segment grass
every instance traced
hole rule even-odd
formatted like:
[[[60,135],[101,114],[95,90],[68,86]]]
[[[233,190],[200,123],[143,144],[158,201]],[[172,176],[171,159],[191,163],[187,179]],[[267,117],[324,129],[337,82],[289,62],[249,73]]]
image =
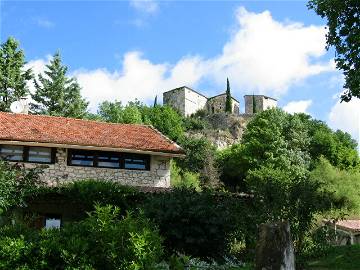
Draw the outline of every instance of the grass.
[[[324,257],[313,260],[308,263],[308,269],[315,270],[330,270],[334,269],[349,270],[360,270],[360,245],[353,245],[351,246],[341,246],[333,247],[328,254]]]

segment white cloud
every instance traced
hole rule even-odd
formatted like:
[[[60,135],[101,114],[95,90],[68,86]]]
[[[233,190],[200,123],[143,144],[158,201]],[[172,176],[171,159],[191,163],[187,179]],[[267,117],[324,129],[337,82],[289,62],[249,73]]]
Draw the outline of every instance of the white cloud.
[[[312,102],[312,100],[302,100],[298,101],[294,101],[290,102],[286,105],[283,107],[284,111],[285,111],[292,114],[295,113],[307,113],[308,108],[311,106]]]
[[[35,21],[38,26],[45,28],[53,28],[55,26],[54,22],[51,21],[47,19],[43,18],[36,18]]]
[[[83,94],[90,102],[90,107],[92,111],[96,111],[96,107],[98,103],[107,100],[113,101],[116,99],[125,103],[136,98],[142,101],[148,102],[153,100],[157,94],[160,98],[163,92],[168,89],[174,88],[180,85],[189,84],[195,84],[199,79],[199,75],[194,70],[198,70],[197,66],[200,60],[196,58],[182,59],[176,66],[172,67],[166,63],[162,64],[154,64],[143,58],[139,52],[129,52],[124,56],[123,65],[121,71],[110,72],[105,69],[100,69],[89,71],[79,70],[74,73],[83,89]]]
[[[213,75],[218,82],[222,82],[224,77],[230,77],[231,83],[239,89],[245,89],[252,92],[259,92],[271,95],[278,96],[285,93],[292,84],[304,79],[309,76],[321,73],[325,71],[334,69],[332,63],[312,62],[326,53],[325,46],[325,37],[326,31],[323,26],[305,26],[299,23],[285,23],[279,22],[273,19],[269,11],[265,11],[261,13],[252,13],[242,7],[237,10],[236,16],[238,23],[238,27],[229,42],[225,44],[222,54],[213,60]]]
[[[360,99],[354,98],[348,103],[344,102],[337,102],[332,108],[330,112],[328,122],[330,126],[334,129],[339,129],[347,132],[351,134],[354,138],[360,142],[359,134],[360,122]]]
[[[157,12],[159,7],[157,2],[154,0],[130,0],[130,5],[135,8],[135,9],[145,13],[153,14],[153,13]]]
[[[278,97],[287,92],[290,86],[310,76],[334,69],[333,62],[321,63],[319,58],[326,53],[325,46],[325,28],[321,26],[305,26],[301,24],[292,22],[280,22],[273,19],[268,11],[260,13],[252,13],[240,7],[236,13],[237,25],[230,39],[224,46],[222,52],[212,58],[204,59],[199,56],[185,56],[175,63],[154,63],[142,56],[140,52],[128,52],[124,54],[122,64],[115,72],[111,72],[104,68],[92,70],[78,70],[73,73],[83,88],[83,94],[90,102],[91,109],[95,110],[97,104],[104,100],[120,100],[125,103],[136,98],[142,101],[149,102],[157,95],[161,97],[163,91],[183,85],[195,87],[203,81],[217,89],[225,89],[225,77],[229,77],[233,94],[237,96],[252,92],[266,94],[271,96]],[[157,3],[150,1],[131,1],[135,8],[144,5],[150,5],[149,11],[158,8],[150,6]]]

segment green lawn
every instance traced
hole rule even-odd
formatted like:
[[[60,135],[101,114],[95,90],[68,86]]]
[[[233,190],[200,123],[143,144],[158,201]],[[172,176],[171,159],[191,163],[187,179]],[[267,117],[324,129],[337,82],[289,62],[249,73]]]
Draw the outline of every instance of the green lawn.
[[[332,249],[327,256],[314,260],[309,263],[309,269],[318,270],[336,269],[347,270],[360,270],[360,245],[354,245],[352,246],[341,246],[332,248]]]

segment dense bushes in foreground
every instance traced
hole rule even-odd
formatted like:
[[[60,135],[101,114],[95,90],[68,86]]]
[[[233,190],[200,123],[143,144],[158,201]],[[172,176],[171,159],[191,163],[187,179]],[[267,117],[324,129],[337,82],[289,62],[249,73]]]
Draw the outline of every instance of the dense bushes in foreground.
[[[11,225],[0,229],[0,269],[98,269],[154,269],[155,264],[160,262],[163,253],[162,240],[156,228],[144,216],[128,214],[124,217],[119,216],[119,208],[111,206],[96,206],[95,211],[90,213],[88,217],[80,222],[69,224],[60,230],[56,229],[37,231],[26,228],[15,227]]]
[[[117,206],[122,211],[118,214],[125,215],[128,210],[136,214],[141,213],[159,227],[160,234],[164,237],[164,245],[169,256],[178,252],[203,259],[216,258],[221,258],[229,253],[231,242],[240,241],[249,246],[254,246],[256,231],[256,212],[250,198],[224,192],[205,190],[201,192],[186,188],[176,188],[170,191],[150,193],[144,193],[130,187],[126,187],[112,182],[102,181],[85,180],[58,187],[50,188],[44,188],[34,196],[29,198],[30,205],[37,200],[46,201],[48,194],[55,194],[62,197],[63,201],[74,201],[79,215],[75,220],[81,220],[85,212],[93,211],[96,204]]]

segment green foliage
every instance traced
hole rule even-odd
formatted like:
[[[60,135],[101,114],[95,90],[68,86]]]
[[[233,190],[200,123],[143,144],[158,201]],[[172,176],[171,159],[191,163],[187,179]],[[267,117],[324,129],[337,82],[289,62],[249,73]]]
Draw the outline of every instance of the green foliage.
[[[25,198],[31,194],[36,194],[38,190],[39,186],[45,185],[39,178],[39,174],[41,173],[41,169],[37,168],[31,169],[26,169],[22,166],[18,164],[11,164],[8,162],[0,160],[0,214],[9,209],[15,207],[23,207],[25,204]]]
[[[219,177],[217,168],[215,162],[215,157],[216,149],[207,139],[203,138],[194,138],[188,137],[181,140],[180,144],[185,151],[186,156],[184,158],[180,158],[176,160],[177,165],[180,167],[182,172],[186,172],[199,173],[202,185],[214,187],[219,185]]]
[[[9,111],[11,103],[17,100],[21,97],[28,95],[29,91],[27,86],[27,82],[32,79],[32,74],[30,69],[24,71],[25,59],[24,52],[19,47],[19,43],[14,38],[10,37],[0,47],[0,111]]]
[[[232,100],[230,86],[229,80],[227,77],[227,84],[226,95],[225,112],[230,113],[232,113]]]
[[[155,107],[148,109],[143,110],[143,118],[148,119],[151,124],[159,131],[167,136],[172,140],[177,141],[184,136],[184,130],[183,126],[182,117],[175,111],[171,107],[167,106],[155,106]]]
[[[325,158],[321,158],[317,164],[314,170],[311,171],[311,178],[315,180],[323,182],[325,185],[327,190],[333,192],[338,201],[343,200],[346,207],[347,208],[342,210],[349,214],[358,217],[360,210],[360,173],[357,171],[341,170],[331,165]]]
[[[28,201],[44,198],[49,194],[56,194],[65,197],[65,200],[73,202],[77,205],[79,212],[85,214],[85,212],[94,211],[94,204],[108,205],[108,204],[116,206],[124,211],[129,211],[134,209],[144,200],[145,194],[140,192],[133,187],[125,186],[115,182],[102,180],[103,181],[93,180],[82,180],[62,185],[58,187],[45,187],[41,189],[35,195],[26,197]],[[83,216],[77,217],[82,218]]]
[[[321,156],[325,157],[333,165],[341,169],[349,169],[357,167],[360,163],[360,160],[357,151],[357,143],[349,134],[338,130],[335,132],[330,129],[326,124],[321,121],[316,120],[305,114],[298,114],[305,126],[307,130],[310,141],[309,150],[308,149],[312,162],[312,166],[313,168]]]
[[[310,177],[311,154],[309,150],[316,140],[309,137],[309,123],[304,120],[303,115],[296,114],[291,116],[280,109],[270,109],[256,114],[248,124],[243,136],[241,145],[236,145],[219,153],[218,160],[221,170],[222,179],[231,183],[234,188],[239,188],[254,195],[254,200],[256,204],[261,222],[271,222],[281,220],[289,220],[298,253],[302,251],[305,236],[309,233],[314,223],[317,214],[325,212],[333,208],[338,208],[342,207],[343,200],[336,197],[329,191],[321,180]]]
[[[81,222],[68,225],[59,230],[55,229],[50,230],[34,231],[27,229],[24,234],[18,234],[19,230],[11,226],[0,228],[0,265],[0,269],[31,269],[35,270],[50,269],[126,269],[152,269],[155,264],[159,262],[163,252],[161,244],[162,240],[154,226],[145,218],[141,215],[135,216],[131,214],[121,217],[119,209],[112,206],[95,206],[95,211],[91,212],[87,218]]]
[[[313,258],[312,260],[308,262],[308,269],[318,269],[339,270],[337,269],[346,270],[355,270],[359,269],[360,261],[360,245],[352,245],[350,246],[333,246],[325,256]]]
[[[257,108],[255,95],[253,93],[252,100],[252,112],[253,114],[257,113]]]
[[[68,78],[66,75],[67,71],[67,67],[62,64],[60,53],[56,52],[49,64],[46,66],[45,77],[41,74],[38,75],[38,80],[34,80],[36,91],[32,96],[32,98],[35,102],[30,106],[37,114],[44,114],[56,116],[72,117],[77,118],[82,118],[86,116],[87,112],[88,103],[82,98],[80,93],[81,89],[75,78]]]
[[[162,106],[158,105],[153,107],[148,107],[137,101],[128,103],[125,107],[119,101],[111,102],[106,101],[100,104],[98,112],[102,119],[108,122],[119,123],[124,123],[149,124],[154,126],[158,130],[167,136],[171,139],[176,141],[182,137],[184,132],[182,118],[180,115],[171,108],[167,106]]]
[[[205,120],[200,118],[192,117],[187,117],[185,118],[184,119],[184,127],[186,131],[196,131],[203,130],[209,128],[210,124]]]
[[[245,264],[240,262],[235,259],[226,257],[224,263],[219,263],[214,261],[210,262],[204,261],[198,258],[192,258],[188,256],[182,255],[177,256],[171,256],[168,262],[163,262],[157,265],[155,269],[162,270],[181,270],[185,269],[194,270],[204,269],[213,270],[238,270],[243,269],[241,270],[250,269]]]
[[[233,190],[237,190],[245,192],[247,191],[246,184],[244,180],[246,176],[248,165],[244,150],[244,146],[241,144],[233,144],[232,146],[225,149],[217,152],[217,157],[216,161],[220,170],[220,180],[229,188]]]
[[[172,187],[183,188],[192,188],[198,190],[196,191],[200,191],[201,189],[200,185],[201,185],[199,177],[199,174],[190,172],[182,172],[179,167],[178,167],[174,161],[172,161],[171,164],[171,178],[170,176],[171,181],[171,185]]]
[[[184,253],[191,256],[203,258],[220,258],[229,251],[229,243],[232,238],[244,239],[248,236],[248,241],[254,235],[257,229],[253,226],[254,218],[252,209],[249,201],[224,193],[214,193],[209,191],[197,192],[193,190],[185,189],[175,189],[171,192],[156,194],[146,200],[142,207],[146,216],[152,219],[159,227],[161,235],[165,237],[164,245],[169,253],[178,252]]]
[[[344,88],[346,91],[341,97],[342,100],[347,102],[351,100],[352,97],[360,97],[360,56],[359,52],[360,44],[360,29],[359,25],[360,17],[360,6],[358,0],[310,0],[308,4],[309,8],[314,9],[316,13],[322,17],[327,19],[327,26],[328,30],[326,38],[327,38],[327,48],[332,46],[336,49],[335,59],[336,65],[338,69],[342,70],[345,77],[345,83]]]

